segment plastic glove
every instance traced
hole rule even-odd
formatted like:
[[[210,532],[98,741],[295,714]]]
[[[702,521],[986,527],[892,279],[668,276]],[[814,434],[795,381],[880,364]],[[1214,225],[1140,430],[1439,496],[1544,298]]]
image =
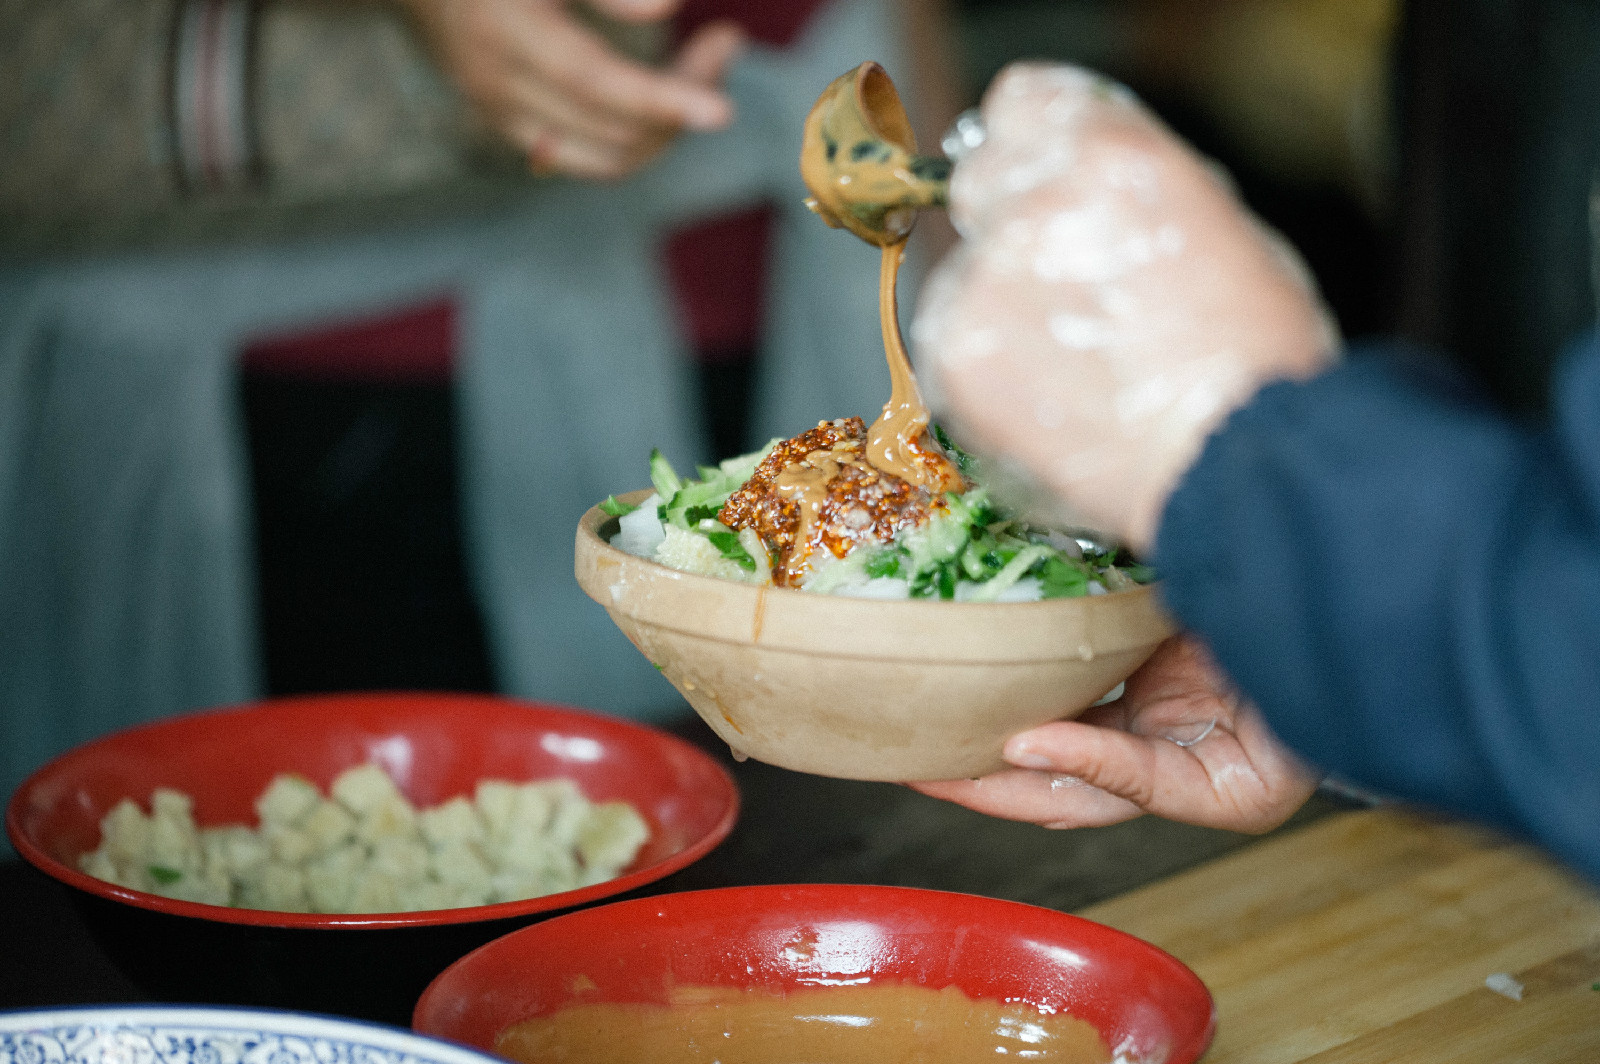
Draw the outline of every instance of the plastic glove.
[[[1073,521],[1118,537],[1136,550],[1148,549],[1167,497],[1215,427],[1268,380],[1312,375],[1333,359],[1335,332],[1297,255],[1242,207],[1225,178],[1168,130],[1125,89],[1088,71],[1059,65],[1015,64],[998,76],[982,103],[987,139],[953,170],[950,211],[963,240],[935,271],[922,295],[912,329],[921,372],[942,418],[953,425],[964,445],[982,455],[1004,458],[1062,502]]]
[[[975,780],[912,784],[917,790],[995,816],[1062,828],[1109,825],[1149,813],[1184,822],[1239,831],[1262,832],[1277,826],[1295,812],[1315,790],[1319,778],[1273,736],[1256,708],[1237,695],[1198,642],[1183,636],[1170,638],[1128,681],[1122,699],[1087,711],[1079,720],[1050,723],[1015,736],[1006,743],[1005,758],[1020,768]]]
[[[733,105],[717,86],[744,41],[740,29],[727,22],[706,24],[686,41],[665,69],[652,69],[616,51],[600,35],[573,14],[570,0],[402,0],[411,10],[444,71],[497,131],[526,153],[534,170],[597,179],[617,179],[637,170],[667,146],[680,131],[722,129],[733,119]],[[625,22],[650,22],[670,17],[682,0],[593,0],[591,5],[599,14]]]

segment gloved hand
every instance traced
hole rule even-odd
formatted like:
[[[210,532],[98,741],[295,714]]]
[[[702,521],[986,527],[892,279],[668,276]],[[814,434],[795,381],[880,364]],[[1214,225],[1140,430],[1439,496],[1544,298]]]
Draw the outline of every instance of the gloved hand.
[[[1296,253],[1247,211],[1222,175],[1162,125],[1127,90],[1083,69],[1056,65],[1016,64],[999,75],[982,102],[985,142],[955,166],[950,213],[962,240],[936,269],[919,300],[912,333],[920,373],[941,416],[973,452],[1008,458],[1064,504],[1076,522],[1119,538],[1137,551],[1150,547],[1165,501],[1213,428],[1270,380],[1314,375],[1334,358],[1335,332]]]
[[[680,131],[721,129],[733,119],[732,103],[718,86],[742,45],[742,32],[728,21],[707,24],[685,41],[666,69],[655,70],[622,55],[572,13],[572,0],[401,0],[413,13],[441,67],[495,129],[526,152],[534,170],[597,179],[620,178],[638,169],[665,148]],[[592,0],[592,7],[602,15],[627,22],[657,21],[672,16],[682,0]]]

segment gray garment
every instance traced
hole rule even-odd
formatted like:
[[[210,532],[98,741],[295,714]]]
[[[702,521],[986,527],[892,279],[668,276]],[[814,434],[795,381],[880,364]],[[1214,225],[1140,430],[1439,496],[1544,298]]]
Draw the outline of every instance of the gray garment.
[[[904,69],[885,6],[877,0],[833,4],[791,50],[749,52],[729,78],[741,119],[728,133],[687,139],[659,164],[621,186],[551,183],[523,202],[487,217],[352,237],[202,250],[161,250],[0,270],[0,793],[51,755],[109,730],[189,709],[250,699],[262,693],[253,590],[250,496],[234,376],[235,357],[248,337],[396,307],[451,292],[460,306],[462,330],[458,383],[469,566],[487,616],[496,667],[506,691],[645,718],[680,704],[675,693],[575,585],[572,540],[579,514],[609,493],[645,486],[652,445],[684,467],[700,454],[683,350],[659,272],[657,242],[665,226],[769,197],[781,204],[756,431],[789,436],[826,417],[872,413],[888,392],[876,314],[877,252],[806,213],[796,163],[803,114],[828,80],[868,57]]]

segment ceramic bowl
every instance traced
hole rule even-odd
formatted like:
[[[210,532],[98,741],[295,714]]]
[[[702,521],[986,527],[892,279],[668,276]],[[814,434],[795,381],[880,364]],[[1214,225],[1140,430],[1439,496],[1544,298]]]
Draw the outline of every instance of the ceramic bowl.
[[[511,1024],[580,1003],[609,1002],[667,1003],[669,992],[686,987],[758,988],[781,993],[799,987],[907,982],[937,990],[953,986],[971,998],[1027,1003],[1045,1012],[1063,1012],[1091,1023],[1120,1060],[1191,1064],[1205,1051],[1214,1030],[1213,999],[1198,978],[1179,961],[1144,941],[1098,924],[1049,909],[969,895],[898,887],[811,885],[747,887],[691,892],[601,906],[533,926],[492,942],[450,966],[422,994],[412,1022],[417,1031],[489,1050]]]
[[[865,600],[738,583],[671,569],[611,547],[616,522],[596,507],[583,516],[577,531],[575,565],[578,582],[735,752],[786,768],[844,778],[905,781],[975,777],[1005,767],[999,751],[1007,737],[1030,727],[1079,714],[1130,675],[1174,629],[1151,586],[1106,595],[1006,604]],[[636,503],[649,492],[622,497]]]
[[[7,808],[7,832],[23,859],[67,887],[100,945],[127,975],[158,999],[293,1007],[404,1022],[425,983],[452,961],[484,942],[546,915],[647,888],[709,852],[730,830],[737,815],[738,793],[728,774],[706,753],[659,730],[591,713],[489,696],[420,693],[335,695],[282,699],[234,709],[186,715],[112,734],[73,750],[40,769],[19,788]],[[99,820],[124,796],[146,804],[154,787],[172,787],[192,795],[198,824],[255,823],[254,800],[278,772],[298,772],[325,790],[339,771],[371,760],[385,767],[414,805],[431,805],[472,790],[480,779],[572,778],[592,801],[623,799],[633,804],[650,824],[652,835],[633,864],[616,879],[544,897],[484,906],[409,913],[330,915],[265,911],[192,903],[116,886],[78,871],[77,857],[99,845]]]
[[[260,1009],[156,1005],[126,1005],[0,1012],[0,1059],[19,1064],[331,1064],[504,1064],[488,1054],[386,1025],[325,1016]]]

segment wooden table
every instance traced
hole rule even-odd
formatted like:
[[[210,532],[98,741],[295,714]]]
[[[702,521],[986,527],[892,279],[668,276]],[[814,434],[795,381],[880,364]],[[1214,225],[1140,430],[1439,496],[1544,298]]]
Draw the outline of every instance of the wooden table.
[[[1344,812],[1090,908],[1080,914],[1148,939],[1187,962],[1209,986],[1217,1001],[1220,1030],[1204,1064],[1511,1064],[1595,1064],[1600,1061],[1600,896],[1535,852],[1475,828],[1381,808]],[[1522,1001],[1511,1000],[1484,985],[1491,973],[1507,973],[1523,984]]]

